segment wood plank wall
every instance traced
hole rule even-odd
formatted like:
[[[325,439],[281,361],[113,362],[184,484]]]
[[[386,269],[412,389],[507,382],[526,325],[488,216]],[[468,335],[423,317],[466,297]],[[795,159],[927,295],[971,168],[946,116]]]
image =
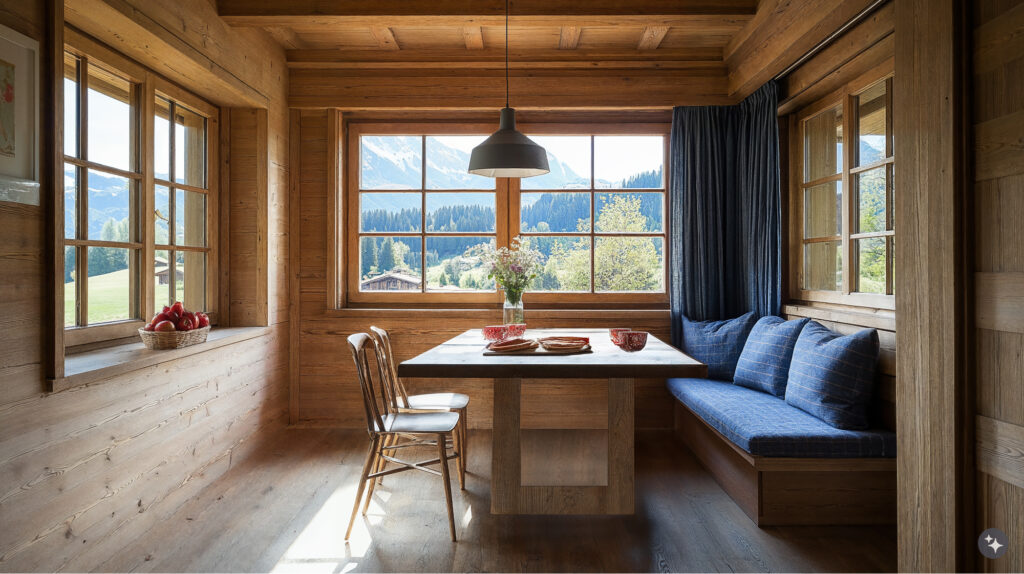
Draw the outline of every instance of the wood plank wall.
[[[1008,553],[999,560],[979,559],[976,570],[990,572],[1024,572],[1024,233],[1020,230],[1024,215],[1024,98],[1024,1],[982,0],[974,3],[973,77],[974,193],[975,362],[977,498],[977,533],[989,527],[998,527],[1010,536]]]
[[[366,331],[373,324],[391,331],[399,361],[409,358],[464,331],[500,321],[500,311],[435,311],[355,309],[333,310],[328,306],[329,212],[331,187],[329,183],[329,113],[325,110],[293,110],[293,136],[299,139],[292,162],[299,167],[296,187],[299,225],[296,272],[300,323],[298,342],[297,387],[294,398],[292,419],[296,424],[336,426],[356,428],[365,425],[354,366],[345,338],[355,332]],[[606,389],[587,383],[560,381],[556,385],[528,390],[524,396],[523,413],[524,425],[541,428],[555,418],[577,428],[598,428],[606,422]],[[668,311],[607,311],[597,312],[529,310],[529,295],[525,299],[528,323],[540,327],[601,327],[624,326],[647,330],[666,341],[669,336]],[[490,428],[492,413],[491,380],[465,380],[453,381],[421,380],[407,382],[417,392],[448,390],[468,393],[471,397],[469,421],[473,428]],[[672,428],[672,400],[661,381],[649,380],[636,383],[637,426]]]
[[[45,255],[46,209],[0,203],[0,486],[0,571],[90,571],[178,508],[258,445],[265,435],[287,424],[288,357],[287,289],[281,286],[287,277],[287,145],[286,69],[281,51],[254,31],[231,31],[220,23],[211,2],[198,0],[163,3],[128,0],[81,0],[67,18],[106,43],[162,73],[204,70],[196,86],[202,95],[222,105],[262,106],[268,110],[266,223],[260,230],[267,238],[267,329],[263,336],[58,393],[45,394],[44,362],[47,259]],[[45,43],[48,30],[43,1],[2,3],[0,23]],[[147,40],[140,22],[148,22],[161,37]],[[192,84],[172,75],[171,79],[192,88]]]

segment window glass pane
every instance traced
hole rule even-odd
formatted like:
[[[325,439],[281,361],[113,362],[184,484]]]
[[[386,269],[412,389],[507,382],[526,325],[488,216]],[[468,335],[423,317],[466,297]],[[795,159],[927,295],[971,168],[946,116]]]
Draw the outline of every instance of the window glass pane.
[[[206,188],[206,118],[176,103],[175,108],[175,182]]]
[[[596,205],[595,209],[596,221],[595,227],[597,232],[659,232],[663,230],[663,201],[664,195],[660,193],[600,193],[596,194]]]
[[[569,189],[588,189],[592,186],[590,180],[591,158],[591,136],[528,136],[535,142],[546,149],[550,172],[544,175],[521,179],[520,184],[522,190]]]
[[[360,200],[360,232],[421,232],[422,220],[422,195],[418,193],[362,193],[358,196]]]
[[[78,59],[65,52],[64,59],[64,153],[70,156],[78,157],[78,128],[79,124],[78,109],[78,93],[79,89],[78,78],[79,70]]]
[[[131,240],[130,212],[132,203],[131,198],[131,181],[126,178],[89,169],[88,174],[88,239],[96,240],[125,242]]]
[[[65,238],[73,239],[77,237],[77,169],[75,165],[66,163],[64,165],[64,204],[65,216],[64,220]]]
[[[886,294],[886,246],[887,242],[885,236],[855,240],[855,247],[858,259],[858,271],[856,292]]]
[[[869,88],[858,96],[858,127],[859,143],[858,150],[859,160],[858,165],[865,165],[873,163],[887,157],[887,141],[886,82],[883,81]]]
[[[591,228],[590,224],[591,194],[587,193],[524,193],[520,194],[521,231],[532,233],[561,232],[589,232]]]
[[[427,289],[433,291],[494,291],[496,287],[495,281],[487,277],[488,271],[485,267],[482,257],[483,251],[493,249],[495,242],[494,237],[459,237],[427,237],[426,241]]]
[[[842,142],[843,138],[842,129],[842,107],[838,106],[822,113],[806,121],[804,127],[804,181],[808,182],[839,173],[842,169]]]
[[[663,188],[663,180],[664,140],[663,136],[651,136],[594,136],[594,154],[595,188],[614,189]]]
[[[191,311],[205,310],[206,306],[205,296],[206,274],[206,254],[202,252],[176,251],[177,269],[175,287],[175,300],[182,302],[185,308]]]
[[[120,248],[88,247],[88,276],[86,285],[88,294],[87,317],[89,325],[106,322],[131,319],[134,315],[132,308],[132,291],[133,279],[131,271],[130,259],[134,250]]]
[[[859,216],[856,221],[857,227],[856,233],[863,233],[885,231],[887,224],[886,210],[887,206],[886,179],[886,169],[885,166],[863,172],[855,176],[858,190],[857,201]]]
[[[206,247],[206,196],[201,193],[177,189],[175,195],[175,231],[176,237],[175,244],[193,247]]]
[[[814,186],[804,190],[804,237],[809,238],[835,236],[841,234],[842,194],[842,183],[837,181]]]
[[[155,243],[161,245],[170,245],[169,229],[170,219],[170,191],[168,187],[160,185],[155,185],[154,204],[154,223]]]
[[[472,149],[488,136],[430,136],[426,138],[426,189],[495,189],[497,179],[469,174],[467,170]]]
[[[154,293],[155,309],[158,313],[165,306],[169,306],[174,302],[170,300],[171,283],[173,280],[171,275],[170,262],[170,252],[166,250],[156,250],[154,253]],[[179,268],[174,275],[180,277],[181,273]]]
[[[75,326],[76,322],[76,301],[77,297],[75,280],[77,275],[76,268],[76,248],[72,246],[65,246],[64,274],[64,308],[65,326]]]
[[[360,136],[360,188],[366,190],[409,189],[422,189],[422,136]]]
[[[88,159],[95,162],[119,169],[130,171],[134,168],[132,155],[132,110],[131,83],[94,65],[89,65],[88,116]]]
[[[597,237],[595,241],[594,272],[594,287],[596,292],[664,292],[664,239],[659,237]]]
[[[422,248],[422,239],[418,237],[362,237],[360,241],[360,266],[361,272],[360,291],[420,291],[422,276],[421,254]]]
[[[839,291],[842,284],[842,257],[840,241],[820,242],[804,244],[804,269],[803,288],[809,290]]]
[[[591,288],[591,242],[589,237],[524,237],[523,246],[539,251],[543,257],[543,269],[533,281],[529,291],[589,292]]]
[[[427,214],[426,219],[427,231],[436,232],[494,232],[496,227],[495,198],[495,193],[466,193],[428,193],[426,197]]]
[[[170,148],[169,115],[170,102],[164,98],[156,97],[156,109],[154,117],[154,151],[155,169],[154,177],[166,181],[170,180]]]

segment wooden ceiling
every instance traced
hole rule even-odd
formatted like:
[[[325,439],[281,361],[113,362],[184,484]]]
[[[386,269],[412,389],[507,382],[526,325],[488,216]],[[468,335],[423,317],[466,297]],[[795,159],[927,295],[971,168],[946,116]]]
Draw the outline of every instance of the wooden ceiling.
[[[878,0],[510,0],[509,47],[512,77],[530,77],[529,82],[512,82],[513,105],[522,109],[666,109],[678,105],[735,104]],[[505,0],[216,0],[219,16],[232,27],[263,29],[284,47],[289,68],[289,104],[293,107],[335,107],[347,109],[488,109],[504,102]]]
[[[231,25],[263,28],[288,50],[289,62],[326,65],[329,61],[348,68],[364,65],[402,66],[427,62],[466,67],[503,67],[505,43],[503,0],[378,0],[374,1],[278,0],[220,0],[218,6],[221,17]],[[596,67],[605,66],[657,68],[695,62],[724,65],[726,46],[756,14],[758,0],[640,0],[629,2],[603,0],[511,0],[508,44],[513,67]]]

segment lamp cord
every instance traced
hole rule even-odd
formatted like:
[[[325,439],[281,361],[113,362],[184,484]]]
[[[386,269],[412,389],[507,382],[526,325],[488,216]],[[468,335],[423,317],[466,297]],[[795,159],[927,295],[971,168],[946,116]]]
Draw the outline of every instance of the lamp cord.
[[[509,0],[506,0],[505,20],[505,60],[506,82],[506,108],[509,108],[509,34],[508,30],[509,26],[508,24],[509,20]]]

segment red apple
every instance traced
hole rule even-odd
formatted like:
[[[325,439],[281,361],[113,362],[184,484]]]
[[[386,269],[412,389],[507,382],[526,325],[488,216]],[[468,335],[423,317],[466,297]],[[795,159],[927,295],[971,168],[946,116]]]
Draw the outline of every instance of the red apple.
[[[171,311],[177,314],[180,319],[185,310],[182,303],[179,301],[175,301],[171,307]]]
[[[144,328],[145,331],[153,331],[154,329],[154,323],[152,322],[148,323],[147,323]]]
[[[177,324],[177,330],[182,331],[190,331],[196,328],[197,325],[196,320],[193,314],[186,311],[183,315],[179,320]]]
[[[168,320],[165,320],[158,323],[154,326],[153,330],[157,332],[168,332],[176,330],[175,324]]]
[[[210,325],[209,317],[203,312],[197,312],[196,315],[198,323],[197,326],[200,328],[209,327]]]
[[[170,320],[169,315],[165,312],[160,312],[155,315],[150,322],[150,323],[154,325],[162,321]]]

